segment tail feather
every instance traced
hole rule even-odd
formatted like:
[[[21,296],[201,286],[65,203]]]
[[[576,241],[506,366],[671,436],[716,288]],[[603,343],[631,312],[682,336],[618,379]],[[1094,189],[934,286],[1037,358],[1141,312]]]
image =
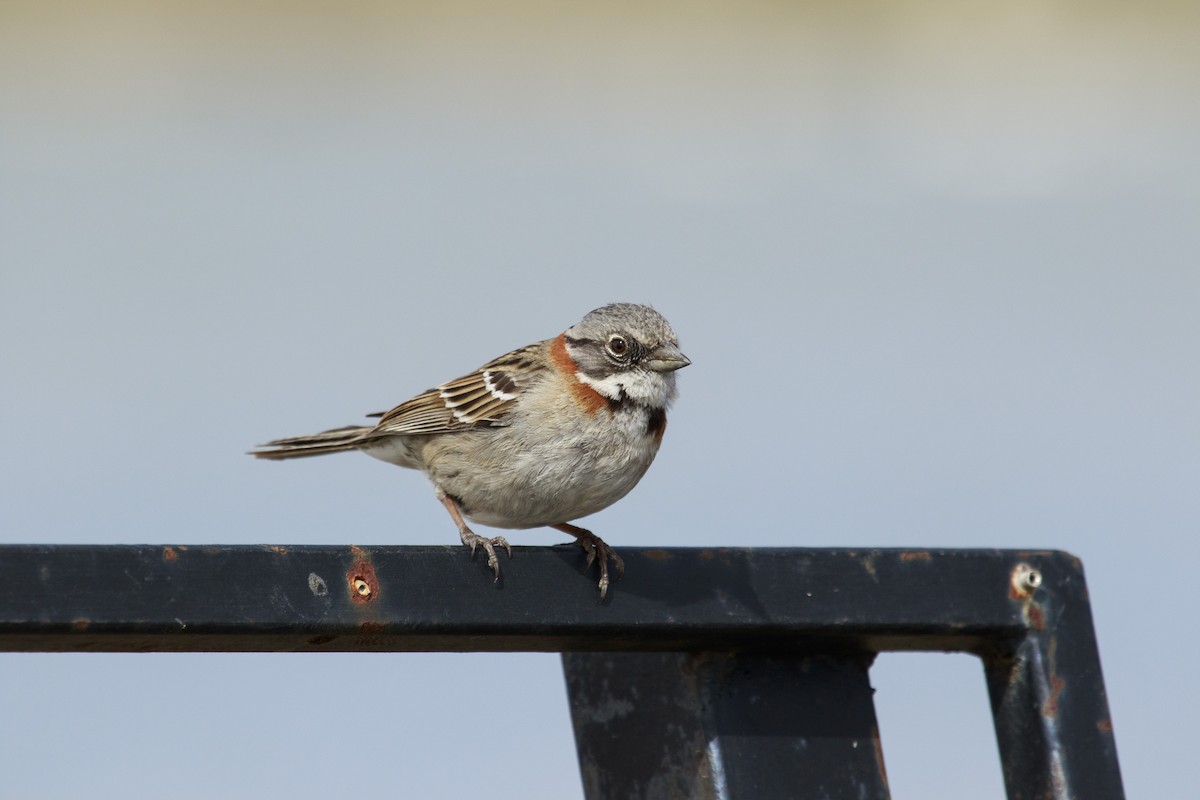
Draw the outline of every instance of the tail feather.
[[[311,435],[273,440],[260,445],[249,454],[261,459],[282,460],[322,455],[330,453],[359,449],[365,434],[371,431],[371,427],[348,426]]]

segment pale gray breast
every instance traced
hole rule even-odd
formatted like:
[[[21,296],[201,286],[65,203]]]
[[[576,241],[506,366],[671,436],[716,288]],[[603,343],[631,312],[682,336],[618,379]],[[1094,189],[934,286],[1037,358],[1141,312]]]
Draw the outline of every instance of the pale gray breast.
[[[508,427],[432,437],[423,450],[429,476],[444,491],[459,499],[467,517],[484,525],[520,528],[567,522],[600,510],[625,496],[638,483],[657,453],[659,438],[647,433],[649,411],[627,406],[612,412],[605,408],[590,416],[576,410],[564,415],[539,415],[536,419],[516,420]]]

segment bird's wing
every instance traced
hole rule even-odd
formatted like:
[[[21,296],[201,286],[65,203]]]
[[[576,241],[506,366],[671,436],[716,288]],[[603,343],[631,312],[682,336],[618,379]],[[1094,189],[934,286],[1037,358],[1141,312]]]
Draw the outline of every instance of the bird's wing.
[[[414,397],[387,412],[370,416],[380,416],[378,424],[366,436],[370,438],[393,435],[432,434],[482,427],[498,427],[507,424],[505,419],[522,392],[546,370],[544,353],[547,343],[541,342],[511,352],[489,362],[470,374],[448,382]]]

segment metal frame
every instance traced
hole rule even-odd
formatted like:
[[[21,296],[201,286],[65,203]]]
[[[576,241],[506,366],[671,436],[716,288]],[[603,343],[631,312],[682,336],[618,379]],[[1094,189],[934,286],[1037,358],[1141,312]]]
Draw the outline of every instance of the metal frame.
[[[998,550],[622,549],[627,575],[601,604],[578,547],[516,548],[496,585],[482,561],[468,559],[461,547],[233,546],[0,546],[0,651],[562,651],[585,789],[588,798],[685,797],[773,797],[886,798],[888,793],[867,671],[875,654],[889,650],[961,651],[982,657],[1009,799],[1124,798],[1081,562],[1066,553]]]

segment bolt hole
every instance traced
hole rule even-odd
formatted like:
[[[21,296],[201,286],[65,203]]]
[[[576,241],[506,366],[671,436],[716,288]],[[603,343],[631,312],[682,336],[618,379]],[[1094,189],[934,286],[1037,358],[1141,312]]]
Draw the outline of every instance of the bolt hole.
[[[1022,595],[1030,594],[1041,586],[1043,582],[1043,577],[1041,572],[1030,565],[1022,562],[1013,569],[1012,578],[1013,587]]]
[[[371,594],[371,588],[367,581],[360,577],[355,577],[352,582],[353,589],[359,596],[366,597]]]

